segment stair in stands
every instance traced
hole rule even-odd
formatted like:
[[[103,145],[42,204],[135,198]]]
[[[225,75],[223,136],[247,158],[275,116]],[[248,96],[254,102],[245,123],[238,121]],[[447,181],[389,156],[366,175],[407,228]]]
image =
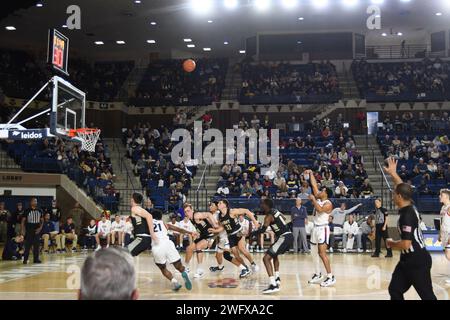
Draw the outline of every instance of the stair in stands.
[[[382,195],[382,186],[386,187],[383,176],[380,171],[378,167],[377,161],[383,166],[384,158],[374,135],[355,135],[355,143],[358,150],[363,157],[364,163],[364,167],[367,172],[369,180],[374,190],[375,195]],[[390,178],[391,177],[387,177],[389,183],[392,187],[392,182]]]

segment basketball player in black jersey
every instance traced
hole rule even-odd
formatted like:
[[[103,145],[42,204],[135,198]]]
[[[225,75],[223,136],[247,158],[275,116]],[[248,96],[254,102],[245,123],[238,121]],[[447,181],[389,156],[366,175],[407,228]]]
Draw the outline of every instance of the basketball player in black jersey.
[[[293,235],[288,226],[282,213],[279,211],[273,208],[273,201],[270,199],[265,199],[261,201],[261,208],[265,214],[264,223],[255,233],[259,234],[264,233],[269,225],[276,235],[276,240],[266,252],[263,258],[263,261],[269,277],[270,283],[267,289],[263,290],[263,294],[267,294],[279,291],[281,283],[279,271],[279,261],[278,256],[289,250],[293,245],[294,240]],[[273,266],[271,265],[273,260]],[[273,274],[275,269],[275,275]]]
[[[142,194],[138,193],[133,193],[130,201],[131,205],[131,214],[130,216],[133,227],[133,232],[136,238],[127,246],[132,256],[136,256],[144,251],[149,249],[153,240],[155,243],[158,241],[154,233],[153,226],[153,219],[151,214],[147,211],[141,207],[142,202],[143,198]]]
[[[200,278],[204,276],[204,271],[202,267],[204,256],[203,250],[209,248],[212,242],[214,236],[209,230],[212,228],[217,228],[218,224],[216,220],[213,215],[209,212],[194,212],[192,204],[185,203],[183,207],[185,215],[187,216],[197,231],[197,234],[194,234],[194,241],[187,247],[185,261],[187,267],[189,264],[195,250],[197,257],[197,262],[198,264],[196,273],[194,274],[194,278]]]
[[[259,228],[259,224],[252,212],[247,209],[241,208],[230,209],[228,201],[223,199],[218,202],[218,208],[220,212],[219,217],[220,227],[215,229],[210,229],[210,233],[219,234],[224,230],[227,232],[228,240],[230,249],[236,260],[240,263],[238,267],[241,269],[240,278],[247,277],[250,273],[250,271],[239,254],[242,253],[249,261],[251,263],[252,271],[257,273],[258,269],[252,256],[246,248],[245,238],[241,233],[242,227],[237,219],[241,215],[246,215],[254,224],[256,228]]]
[[[432,266],[432,260],[430,255],[426,249],[420,226],[421,217],[412,202],[413,192],[411,185],[404,183],[397,173],[397,161],[393,158],[389,158],[385,170],[393,179],[395,186],[393,194],[393,199],[399,210],[398,231],[399,231],[401,240],[395,241],[387,238],[386,245],[393,249],[401,250],[400,260],[393,273],[389,288],[389,293],[392,300],[404,300],[404,294],[413,285],[422,300],[436,300],[433,290],[430,270]]]

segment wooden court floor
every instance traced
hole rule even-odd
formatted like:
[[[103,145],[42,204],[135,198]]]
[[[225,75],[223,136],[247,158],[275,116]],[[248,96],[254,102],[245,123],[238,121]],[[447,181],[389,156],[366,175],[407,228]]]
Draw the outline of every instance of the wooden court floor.
[[[398,260],[398,252],[393,259],[371,258],[369,254],[335,253],[330,255],[333,269],[337,282],[333,288],[321,288],[317,285],[310,285],[306,282],[312,275],[312,261],[309,255],[301,254],[297,255],[289,254],[283,255],[281,259],[281,270],[282,287],[280,292],[269,296],[260,293],[269,284],[262,262],[262,253],[253,254],[261,270],[244,280],[238,280],[238,271],[231,265],[226,263],[224,272],[216,275],[208,271],[202,279],[193,279],[193,290],[189,292],[184,288],[176,293],[172,292],[169,281],[163,278],[153,261],[151,254],[147,253],[136,258],[136,267],[138,275],[138,287],[141,299],[305,299],[389,299],[387,289],[393,269]],[[88,253],[76,253],[74,254],[52,254],[43,256],[41,265],[24,265],[19,262],[0,262],[0,299],[32,299],[59,300],[76,299],[76,290],[79,285],[79,269]],[[433,260],[432,277],[435,294],[440,299],[449,300],[450,287],[444,283],[450,276],[450,264],[441,253],[432,254]],[[215,262],[214,253],[206,253],[205,270]],[[404,295],[408,299],[419,299],[413,288]],[[190,275],[192,279],[196,266],[192,262]],[[232,288],[220,288],[224,283],[229,284]],[[175,275],[181,280],[180,274]]]

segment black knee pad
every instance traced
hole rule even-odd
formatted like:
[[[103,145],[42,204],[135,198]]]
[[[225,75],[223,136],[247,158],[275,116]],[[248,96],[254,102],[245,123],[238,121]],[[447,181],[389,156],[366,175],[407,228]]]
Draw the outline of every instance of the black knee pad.
[[[227,261],[231,262],[233,258],[229,251],[225,251],[223,254],[225,260],[227,260]]]

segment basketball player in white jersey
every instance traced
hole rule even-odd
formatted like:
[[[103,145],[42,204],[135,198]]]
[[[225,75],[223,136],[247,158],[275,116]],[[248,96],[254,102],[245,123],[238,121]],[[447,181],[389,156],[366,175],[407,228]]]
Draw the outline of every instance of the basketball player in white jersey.
[[[444,249],[446,258],[450,261],[450,189],[442,189],[440,192],[440,201],[443,205],[440,212],[441,217],[441,221],[440,240]],[[446,279],[446,285],[450,285],[450,279]]]
[[[178,291],[182,286],[169,270],[167,268],[167,263],[172,264],[181,274],[185,282],[186,289],[191,290],[192,288],[192,284],[186,271],[185,268],[181,262],[181,258],[174,244],[170,239],[168,235],[168,229],[181,233],[194,235],[194,233],[177,227],[173,225],[168,225],[162,221],[162,212],[156,209],[152,211],[154,234],[158,240],[157,243],[152,245],[152,252],[155,263],[161,271],[164,276],[171,282],[173,291]]]
[[[336,281],[332,273],[329,259],[327,255],[327,251],[329,242],[330,229],[329,228],[329,218],[333,209],[333,206],[331,202],[328,198],[327,188],[323,187],[319,188],[312,170],[306,170],[304,174],[309,175],[313,193],[309,198],[311,201],[314,208],[314,219],[313,217],[314,226],[311,232],[311,253],[315,267],[313,278],[307,283],[314,284],[319,284],[323,287],[328,287],[334,285]],[[320,260],[322,260],[327,273],[326,279],[323,279],[320,269]]]

